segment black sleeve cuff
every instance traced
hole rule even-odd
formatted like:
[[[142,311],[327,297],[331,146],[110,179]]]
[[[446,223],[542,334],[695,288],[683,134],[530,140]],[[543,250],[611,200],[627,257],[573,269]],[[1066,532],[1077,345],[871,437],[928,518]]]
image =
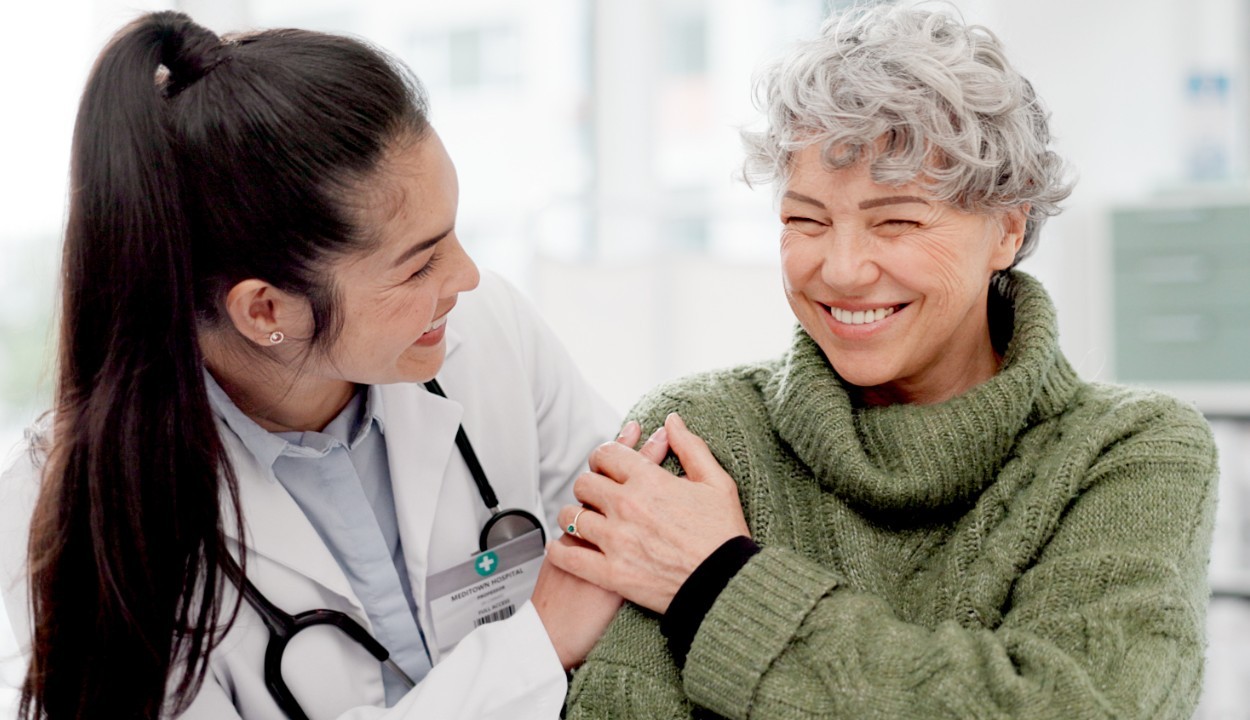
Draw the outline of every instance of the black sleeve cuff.
[[[738,536],[726,541],[700,564],[678,590],[660,621],[661,632],[666,636],[671,654],[679,667],[683,667],[694,638],[704,618],[729,582],[761,548],[748,536]]]

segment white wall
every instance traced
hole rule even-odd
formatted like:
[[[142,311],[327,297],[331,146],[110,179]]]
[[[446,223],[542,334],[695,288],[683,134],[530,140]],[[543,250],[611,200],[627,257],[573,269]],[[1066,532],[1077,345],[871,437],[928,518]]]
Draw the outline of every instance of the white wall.
[[[561,335],[590,381],[620,410],[626,411],[643,393],[659,383],[696,372],[777,357],[788,345],[794,320],[782,292],[777,268],[764,264],[734,264],[691,255],[660,256],[646,262],[581,264],[544,260],[537,264],[531,292],[548,322]]]

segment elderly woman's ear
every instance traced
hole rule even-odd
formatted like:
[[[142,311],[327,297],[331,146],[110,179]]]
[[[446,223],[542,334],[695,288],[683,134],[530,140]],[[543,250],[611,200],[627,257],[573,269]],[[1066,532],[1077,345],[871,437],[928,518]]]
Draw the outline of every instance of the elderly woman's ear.
[[[1001,233],[996,242],[996,247],[991,259],[991,269],[995,271],[1002,271],[1011,268],[1015,263],[1017,255],[1021,248],[1026,234],[1028,217],[1031,205],[1025,204],[1002,212],[999,222]]]

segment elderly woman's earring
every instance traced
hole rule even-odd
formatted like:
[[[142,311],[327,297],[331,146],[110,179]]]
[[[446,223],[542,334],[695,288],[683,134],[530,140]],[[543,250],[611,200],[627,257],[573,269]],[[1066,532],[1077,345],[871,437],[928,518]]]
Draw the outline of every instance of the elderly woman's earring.
[[[281,343],[285,340],[285,336],[283,332],[274,330],[268,337],[271,344],[276,345]]]

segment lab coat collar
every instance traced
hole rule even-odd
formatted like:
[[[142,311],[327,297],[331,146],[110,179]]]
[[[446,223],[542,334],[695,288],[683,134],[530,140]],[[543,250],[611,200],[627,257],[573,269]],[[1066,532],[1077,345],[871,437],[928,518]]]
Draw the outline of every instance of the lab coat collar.
[[[236,478],[244,525],[242,533],[233,515],[227,512],[223,518],[225,534],[240,546],[245,545],[249,555],[261,556],[310,579],[350,601],[355,608],[363,610],[343,572],[315,529],[282,484],[274,477],[271,464],[265,465],[250,452],[247,445],[224,420],[218,419],[218,427]],[[228,496],[223,486],[222,508],[230,507]],[[261,591],[265,592],[264,585],[258,582]]]

